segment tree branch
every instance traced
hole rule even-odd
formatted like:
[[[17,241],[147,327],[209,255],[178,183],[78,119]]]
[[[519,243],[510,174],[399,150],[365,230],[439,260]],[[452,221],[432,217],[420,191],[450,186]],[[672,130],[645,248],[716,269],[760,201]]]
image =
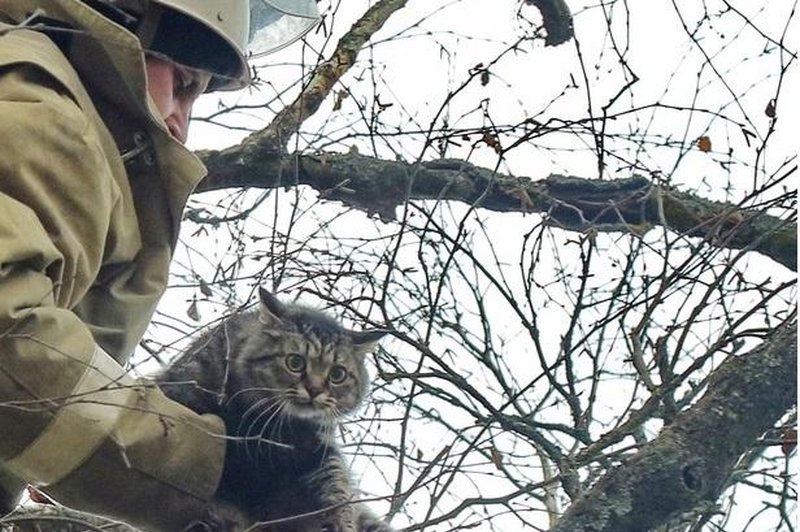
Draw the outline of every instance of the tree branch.
[[[659,436],[623,465],[608,473],[584,497],[573,503],[551,532],[631,532],[652,529],[680,513],[689,511],[704,502],[715,503],[735,463],[757,438],[777,423],[796,403],[797,337],[796,324],[777,328],[774,335],[749,354],[730,358],[712,374],[706,393],[696,405],[676,417],[673,423],[663,429]]]
[[[355,63],[358,53],[366,43],[384,24],[393,13],[405,6],[407,0],[381,0],[368,9],[365,13],[340,40],[330,58],[319,65],[307,85],[296,99],[279,112],[268,127],[251,135],[242,142],[241,149],[253,156],[284,152],[287,141],[297,132],[300,125],[317,111],[322,103],[340,79]]]
[[[542,180],[504,175],[460,160],[445,159],[413,164],[378,159],[353,153],[259,157],[257,161],[247,155],[248,149],[240,145],[221,151],[204,151],[199,154],[209,168],[209,174],[197,191],[204,191],[230,187],[269,188],[302,184],[312,187],[328,200],[336,200],[387,220],[394,220],[396,207],[410,200],[436,199],[460,201],[498,212],[547,213],[550,223],[566,230],[627,231],[642,235],[656,226],[664,226],[676,232],[711,240],[721,247],[759,251],[787,267],[797,270],[796,221],[783,220],[756,210],[706,200],[691,194],[655,184],[643,177],[614,180],[594,180],[554,175]]]

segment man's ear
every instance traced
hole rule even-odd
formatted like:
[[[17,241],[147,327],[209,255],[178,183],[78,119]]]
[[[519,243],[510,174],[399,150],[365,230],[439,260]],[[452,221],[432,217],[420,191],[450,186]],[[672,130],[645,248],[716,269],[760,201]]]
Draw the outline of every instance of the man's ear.
[[[351,337],[354,346],[358,347],[360,351],[366,352],[372,350],[380,339],[391,331],[384,329],[370,329],[358,332],[351,331]]]
[[[285,308],[270,292],[259,286],[259,297],[260,301],[259,310],[259,321],[266,325],[278,325],[283,322],[287,314]]]

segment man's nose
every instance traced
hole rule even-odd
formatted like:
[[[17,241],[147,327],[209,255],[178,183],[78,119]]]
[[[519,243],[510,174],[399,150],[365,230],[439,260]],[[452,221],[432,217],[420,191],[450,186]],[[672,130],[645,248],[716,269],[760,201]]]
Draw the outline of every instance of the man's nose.
[[[172,131],[173,134],[180,142],[185,143],[187,139],[188,135],[189,122],[192,103],[179,99],[175,99],[173,107],[173,118],[176,131]]]

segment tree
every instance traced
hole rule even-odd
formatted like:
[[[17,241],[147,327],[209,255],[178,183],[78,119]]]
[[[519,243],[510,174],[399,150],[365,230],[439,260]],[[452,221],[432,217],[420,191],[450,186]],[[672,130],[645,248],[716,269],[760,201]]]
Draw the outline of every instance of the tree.
[[[188,231],[174,271],[174,285],[142,350],[140,365],[168,359],[192,331],[244,305],[258,283],[337,312],[352,323],[390,326],[394,334],[373,359],[376,378],[371,404],[341,432],[371,503],[406,530],[794,530],[796,403],[796,156],[790,120],[792,85],[797,79],[794,7],[783,2],[745,8],[730,1],[648,3],[647,8],[613,0],[584,6],[542,1],[522,3],[500,32],[490,21],[500,8],[469,1],[432,3],[379,0],[359,14],[327,3],[322,30],[308,40],[304,64],[261,67],[262,87],[249,98],[225,98],[195,125],[233,135],[238,127],[256,130],[229,148],[201,151],[211,173],[186,212]],[[408,84],[403,80],[421,70],[424,57],[441,67]],[[303,83],[280,85],[282,67]],[[485,20],[486,31],[469,29],[465,18]],[[249,116],[260,113],[273,117],[265,128]],[[391,54],[411,49],[412,66]],[[651,38],[665,44],[642,50]],[[422,102],[417,88],[431,84]]]

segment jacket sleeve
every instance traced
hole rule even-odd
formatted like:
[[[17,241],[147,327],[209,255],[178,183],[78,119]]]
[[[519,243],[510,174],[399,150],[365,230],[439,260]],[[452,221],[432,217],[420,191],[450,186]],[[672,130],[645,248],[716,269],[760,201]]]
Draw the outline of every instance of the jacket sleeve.
[[[111,210],[120,197],[88,120],[66,91],[35,66],[24,64],[0,68],[0,432],[0,479],[21,479],[41,488],[62,503],[90,512],[111,516],[148,530],[180,530],[202,514],[219,481],[225,449],[224,426],[219,418],[199,415],[166,398],[157,387],[132,380],[112,357],[97,346],[87,326],[70,310],[91,285],[101,265]]]

